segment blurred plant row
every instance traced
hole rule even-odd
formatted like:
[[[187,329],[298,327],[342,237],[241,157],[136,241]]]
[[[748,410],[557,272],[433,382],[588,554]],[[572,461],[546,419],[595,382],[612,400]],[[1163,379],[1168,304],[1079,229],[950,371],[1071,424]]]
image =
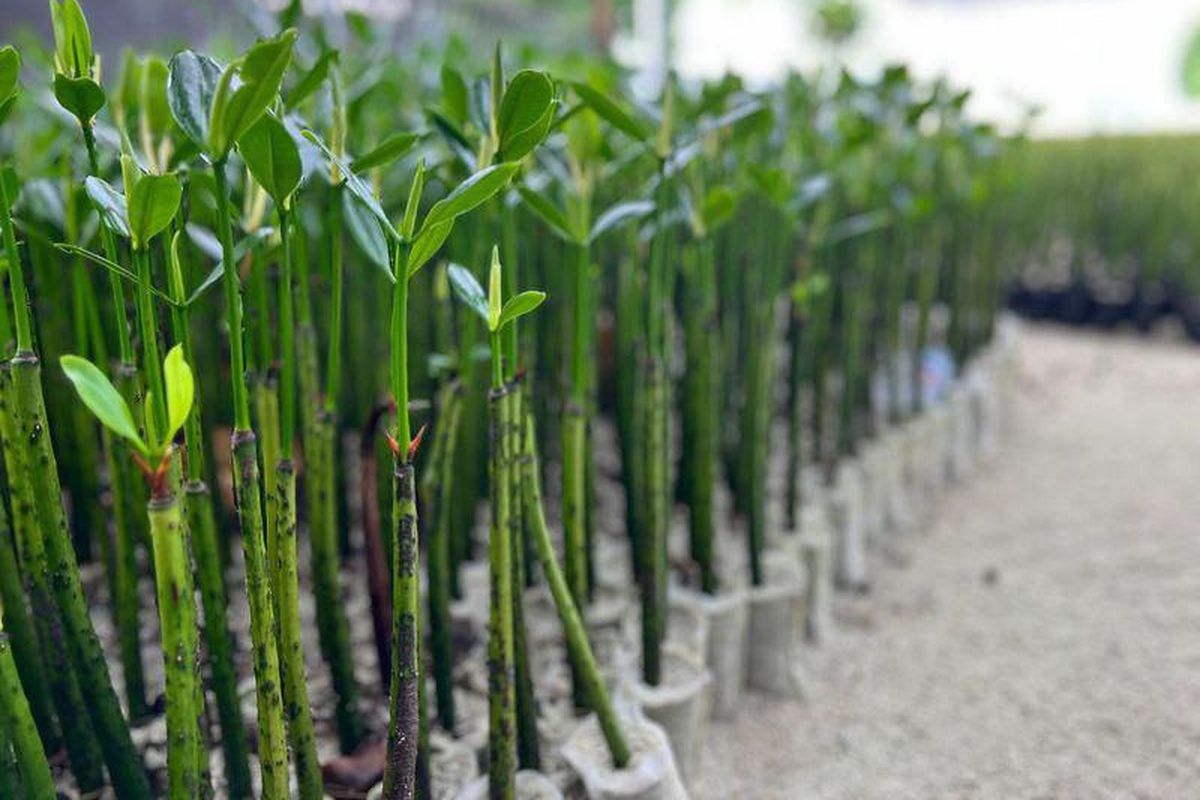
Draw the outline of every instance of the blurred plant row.
[[[1018,198],[1014,198],[1013,216],[1014,232],[1030,250],[1016,275],[1011,300],[1016,308],[1035,316],[1108,326],[1130,322],[1145,330],[1164,317],[1178,314],[1192,337],[1200,337],[1200,310],[1196,300],[1200,279],[1196,266],[1200,243],[1187,212],[1187,198],[1195,192],[1185,179],[1196,160],[1194,136],[1164,135],[1038,141],[1025,146],[1014,166],[1021,176]]]
[[[763,583],[771,453],[786,449],[785,530],[797,529],[803,470],[830,477],[838,461],[926,404],[924,354],[941,346],[964,365],[991,337],[1016,231],[1023,231],[1009,142],[965,116],[966,92],[892,68],[868,82],[845,74],[793,75],[773,91],[751,91],[734,76],[700,86],[672,80],[652,103],[630,96],[620,70],[597,59],[540,60],[536,52],[448,52],[443,61],[391,52],[361,23],[339,47],[290,8],[270,35],[224,64],[201,53],[135,54],[102,71],[77,0],[51,0],[55,45],[0,49],[0,215],[4,236],[5,297],[0,306],[0,420],[5,488],[1,519],[0,796],[50,797],[47,755],[65,749],[72,784],[89,793],[111,784],[118,797],[264,796],[320,798],[324,780],[317,752],[324,731],[344,754],[385,738],[384,797],[431,796],[430,731],[458,731],[455,682],[467,653],[456,639],[451,610],[471,563],[488,563],[488,766],[491,797],[513,797],[516,769],[538,767],[540,692],[529,667],[524,587],[547,585],[558,613],[578,711],[596,713],[615,770],[638,758],[584,624],[604,577],[597,552],[603,539],[625,543],[640,605],[639,679],[661,684],[668,591],[681,584],[715,595],[740,582]],[[160,713],[150,693],[144,642],[160,642],[165,688],[167,770],[149,772],[129,726]],[[350,640],[344,584],[368,584],[379,674],[365,687]],[[333,688],[333,708],[314,711],[303,645],[315,637]],[[1126,232],[1066,204],[1040,207],[1100,236]],[[668,535],[678,511],[687,518],[687,561],[668,560]],[[139,581],[153,577],[158,628],[143,627]],[[256,736],[242,713],[236,685],[253,672]],[[596,499],[603,481],[620,480],[625,515]],[[388,696],[387,731],[364,712],[363,697]],[[249,642],[231,635],[232,609],[249,606]],[[79,564],[97,562],[103,586],[84,586]],[[99,637],[93,615],[112,618],[112,641]],[[1037,160],[1046,182],[1069,161]],[[317,627],[305,627],[301,609],[313,605]],[[732,539],[745,559],[721,557]]]

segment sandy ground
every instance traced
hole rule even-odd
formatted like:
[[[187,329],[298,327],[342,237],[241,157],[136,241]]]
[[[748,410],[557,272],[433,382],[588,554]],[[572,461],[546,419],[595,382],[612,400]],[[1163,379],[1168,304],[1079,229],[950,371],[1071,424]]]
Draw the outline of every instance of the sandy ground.
[[[805,654],[811,689],[804,702],[750,695],[738,721],[711,729],[696,797],[752,800],[772,798],[1192,798],[1200,796],[1200,471],[1200,352],[1193,345],[1026,327],[1019,342],[1020,378],[1015,418],[1002,450],[971,479],[945,495],[934,523],[896,543],[897,555],[876,562],[869,595],[838,598],[838,628],[825,644]]]

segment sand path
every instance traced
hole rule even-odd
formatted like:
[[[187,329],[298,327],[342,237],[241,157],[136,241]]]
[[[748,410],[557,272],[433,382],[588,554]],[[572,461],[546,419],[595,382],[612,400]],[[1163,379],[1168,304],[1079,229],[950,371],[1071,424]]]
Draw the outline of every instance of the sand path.
[[[737,722],[712,728],[696,795],[716,800],[783,798],[1200,798],[1200,350],[1186,344],[1026,327],[1021,334],[1016,412],[1002,449],[972,479],[946,493],[934,523],[898,543],[898,556],[875,562],[873,590],[864,598],[839,597],[837,630],[823,646],[806,654],[812,696],[803,702],[750,695]]]

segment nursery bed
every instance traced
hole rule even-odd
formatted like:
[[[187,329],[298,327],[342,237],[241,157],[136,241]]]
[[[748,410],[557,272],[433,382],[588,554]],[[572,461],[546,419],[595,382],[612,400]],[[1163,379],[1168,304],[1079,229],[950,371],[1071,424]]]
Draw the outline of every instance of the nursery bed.
[[[735,723],[713,723],[695,794],[698,798],[838,798],[1185,797],[1199,785],[1200,697],[1200,577],[1193,568],[1200,556],[1195,468],[1200,432],[1194,422],[1195,397],[1200,390],[1200,360],[1187,344],[1029,326],[1019,338],[1016,412],[1003,446],[977,477],[946,493],[928,530],[901,539],[884,559],[872,552],[872,590],[865,596],[837,595],[833,628],[823,647],[805,651],[809,696],[803,703],[748,693]]]

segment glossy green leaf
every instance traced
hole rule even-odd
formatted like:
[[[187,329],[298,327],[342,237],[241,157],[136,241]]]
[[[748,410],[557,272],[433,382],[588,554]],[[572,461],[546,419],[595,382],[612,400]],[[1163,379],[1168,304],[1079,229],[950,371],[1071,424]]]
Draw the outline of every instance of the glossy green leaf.
[[[504,305],[499,315],[498,328],[502,329],[511,322],[531,312],[541,305],[546,300],[546,292],[530,290],[521,292],[508,300]]]
[[[592,111],[618,129],[638,142],[649,143],[654,131],[649,123],[636,117],[630,112],[623,108],[605,94],[585,83],[576,81],[569,84],[580,98]]]
[[[572,230],[570,221],[560,209],[539,193],[526,186],[517,186],[519,195],[526,206],[539,217],[556,236],[570,243],[582,244],[584,240],[583,236]]]
[[[546,137],[553,119],[554,105],[554,84],[546,73],[533,70],[521,70],[512,78],[504,92],[497,118],[499,157],[506,161],[519,161]]]
[[[388,164],[402,157],[411,150],[420,139],[419,134],[408,132],[402,132],[390,136],[370,151],[352,161],[351,166],[357,172],[361,172]]]
[[[64,355],[59,360],[64,372],[73,385],[84,404],[99,420],[106,427],[117,435],[128,440],[144,455],[148,455],[148,448],[140,436],[131,412],[120,393],[97,367],[86,359],[73,355]]]
[[[406,239],[411,239],[416,229],[416,220],[425,183],[425,164],[422,158],[418,163],[411,182],[402,217],[400,231],[401,236]]]
[[[389,246],[377,219],[355,194],[348,192],[341,192],[343,216],[348,232],[363,253],[372,264],[382,270],[391,283],[395,281],[389,258]]]
[[[451,220],[475,208],[492,197],[509,182],[520,166],[515,163],[502,163],[488,167],[473,174],[460,184],[445,198],[441,200],[432,207],[422,223],[422,229]]]
[[[15,206],[23,187],[21,181],[12,165],[7,164],[0,168],[0,181],[3,181],[3,185],[10,207]]]
[[[491,263],[489,273],[488,298],[488,327],[491,332],[499,331],[502,306],[502,296],[503,292],[502,279],[502,268],[499,257],[498,246],[494,245],[491,256]]]
[[[18,51],[10,45],[0,48],[0,100],[6,100],[17,93],[19,85],[19,77],[21,62]]]
[[[409,279],[438,252],[448,237],[454,226],[454,218],[444,222],[429,226],[424,226],[413,242],[409,252],[407,268],[407,274]]]
[[[164,450],[185,423],[192,408],[194,397],[194,381],[193,374],[185,359],[182,347],[177,344],[168,352],[163,365],[163,376],[166,389],[169,429],[162,441]]]
[[[182,130],[201,149],[207,148],[209,137],[209,118],[214,94],[222,72],[221,66],[211,58],[190,50],[185,50],[175,55],[171,60],[168,67],[167,98],[171,113]]]
[[[131,233],[128,224],[128,214],[125,197],[116,191],[112,186],[102,179],[94,176],[88,176],[85,180],[85,189],[88,196],[100,216],[102,223],[112,231],[129,239]]]
[[[16,105],[18,94],[14,93],[6,99],[0,101],[0,124],[7,120]]]
[[[396,239],[401,238],[382,207],[369,184],[358,176],[346,159],[337,156],[311,131],[305,130],[302,135],[317,147],[328,161],[338,165],[344,181],[344,186],[355,195],[376,218],[390,236]]]
[[[481,285],[468,268],[458,264],[450,264],[447,273],[450,284],[456,296],[486,323],[489,317],[488,300]]]
[[[218,158],[223,157],[259,119],[275,100],[287,68],[290,63],[297,32],[292,28],[273,39],[262,41],[250,48],[244,56],[226,69],[218,83],[209,117],[209,147],[212,154]],[[230,73],[236,69],[236,83]]]
[[[89,124],[106,102],[105,92],[99,84],[87,77],[73,78],[60,73],[55,75],[53,88],[55,97],[59,104],[84,125]]]
[[[651,213],[654,209],[654,204],[649,201],[631,201],[617,204],[608,209],[598,217],[588,236],[588,243],[592,242],[608,231],[626,222],[639,220]]]
[[[134,249],[143,248],[156,235],[166,228],[179,209],[181,197],[181,187],[177,178],[172,174],[165,175],[147,175],[140,177],[133,185],[128,201],[129,226]]]
[[[298,146],[283,123],[270,114],[264,114],[239,140],[238,149],[249,170],[257,181],[278,206],[285,209],[290,207],[291,198],[299,185],[303,174],[303,166]]]
[[[298,106],[316,91],[329,75],[331,66],[337,62],[339,58],[338,50],[326,50],[317,60],[314,65],[301,79],[287,96],[285,103],[286,109],[290,111]]]
[[[76,0],[50,0],[50,7],[55,44],[55,64],[57,73],[80,78],[89,74],[93,64],[94,56],[91,35],[85,16]]]

